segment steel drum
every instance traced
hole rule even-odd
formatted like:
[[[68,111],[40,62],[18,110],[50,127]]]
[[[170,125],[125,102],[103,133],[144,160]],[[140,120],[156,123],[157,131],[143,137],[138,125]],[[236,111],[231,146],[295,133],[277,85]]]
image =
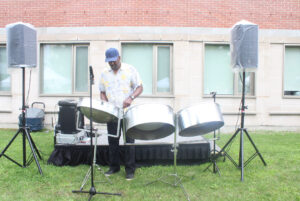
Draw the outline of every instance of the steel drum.
[[[146,140],[153,140],[163,138],[167,136],[172,134],[175,130],[174,115],[173,110],[170,106],[161,104],[142,104],[140,105],[136,105],[128,108],[128,109],[124,116],[125,121],[125,125],[126,135],[133,139]]]
[[[179,135],[181,136],[188,137],[206,134],[219,128],[223,126],[224,124],[223,116],[222,115],[219,104],[218,104],[214,102],[203,102],[198,105],[189,107],[181,110],[177,113],[178,123]]]
[[[94,122],[101,123],[105,123],[118,120],[119,111],[120,109],[112,104],[108,102],[97,100],[92,100],[92,118]],[[80,110],[86,117],[90,119],[90,98],[84,98],[77,106]]]

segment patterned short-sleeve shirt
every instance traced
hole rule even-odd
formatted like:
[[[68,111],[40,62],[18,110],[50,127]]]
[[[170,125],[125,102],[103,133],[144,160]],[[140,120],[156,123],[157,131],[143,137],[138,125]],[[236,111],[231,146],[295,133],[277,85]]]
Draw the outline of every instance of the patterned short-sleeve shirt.
[[[133,93],[136,88],[142,84],[139,74],[136,69],[132,66],[128,64],[124,63],[121,63],[121,66],[116,75],[110,67],[107,68],[101,73],[100,78],[99,88],[100,92],[105,92],[109,102],[112,103],[118,107],[122,108],[123,106],[123,101],[127,98]]]

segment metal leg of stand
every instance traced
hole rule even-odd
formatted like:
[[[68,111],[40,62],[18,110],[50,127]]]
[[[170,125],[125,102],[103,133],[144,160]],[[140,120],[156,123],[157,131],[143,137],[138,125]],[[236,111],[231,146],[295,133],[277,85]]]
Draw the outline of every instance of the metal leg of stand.
[[[97,167],[97,168],[106,178],[109,183],[112,184],[111,180],[106,176],[104,172],[96,163],[97,146],[97,140],[98,136],[96,132],[95,135],[95,142],[94,146],[93,159],[93,168],[94,166],[93,170],[95,174],[95,167]],[[80,188],[80,190],[83,190],[84,187],[87,182],[88,181],[91,174],[91,170],[92,168],[90,167],[85,176],[83,180],[82,184]]]
[[[220,172],[216,162],[217,158],[216,153],[216,146],[215,142],[216,138],[215,131],[214,132],[213,146],[213,156],[211,156],[212,154],[210,154],[210,164],[204,169],[204,171],[208,170],[211,166],[212,164],[213,166],[213,173],[218,173],[220,177]]]
[[[43,173],[39,163],[34,149],[33,144],[31,140],[31,138],[27,129],[24,129],[23,131],[26,136],[28,141],[33,155],[37,166],[38,166],[39,171],[42,176],[43,174]]]
[[[241,129],[240,140],[240,155],[239,166],[241,169],[241,181],[245,180],[244,179],[244,146],[243,133],[243,129]]]
[[[223,152],[225,156],[237,167],[239,167],[238,165],[232,158],[225,150],[230,143],[232,143],[232,141],[236,136],[239,132],[240,130],[239,128],[234,134],[224,146],[220,151],[221,152],[217,153],[216,157],[219,157]]]
[[[10,141],[8,144],[1,153],[0,155],[0,159],[3,155],[5,157],[17,165],[21,167],[27,167],[26,162],[26,153],[25,154],[24,152],[26,152],[26,148],[25,149],[26,143],[26,139],[27,139],[31,149],[33,155],[37,166],[39,171],[42,176],[43,174],[43,173],[37,158],[36,153],[36,146],[35,146],[33,141],[27,128],[25,127],[21,127]],[[5,153],[10,146],[16,138],[21,132],[23,136],[23,139],[23,165],[22,165],[13,159],[6,155],[5,154]]]
[[[255,148],[256,152],[259,156],[264,165],[267,166],[267,165],[263,158],[258,149],[251,138],[248,132],[247,131],[246,129],[245,131],[246,135],[253,146]],[[248,160],[247,161],[248,163]]]
[[[29,136],[30,138],[33,146],[37,154],[40,159],[40,160],[44,160],[43,159],[38,150],[30,134]],[[28,129],[27,128],[27,130],[28,130]]]
[[[89,178],[91,174],[91,168],[90,166],[86,174],[84,179],[80,188],[80,191],[83,190],[83,189]]]
[[[22,165],[11,158],[9,156],[5,155],[6,150],[7,150],[16,138],[18,135],[22,130],[20,128],[17,132],[7,145],[3,150],[0,155],[0,159],[3,155],[5,157],[16,164],[17,165],[21,167],[23,167]]]
[[[95,139],[94,152],[93,163],[94,167],[98,167],[97,168],[105,177],[110,184],[112,184],[111,180],[109,179],[107,175],[106,176],[104,172],[100,167],[100,166],[96,164],[96,160],[97,148],[97,142],[98,136],[96,132],[95,135]],[[95,168],[94,169],[95,171]]]
[[[177,130],[175,127],[174,135],[174,139],[173,150],[172,150],[174,154],[174,174],[170,174],[163,176],[162,176],[155,180],[146,184],[147,185],[149,185],[159,181],[173,186],[175,187],[180,186],[183,191],[183,192],[186,197],[188,201],[190,201],[190,200],[189,196],[184,187],[181,181],[182,179],[178,176],[176,166],[177,168],[177,145],[178,145],[176,140]],[[165,181],[168,177],[174,177],[174,182],[172,183]],[[177,124],[177,119],[176,122]]]

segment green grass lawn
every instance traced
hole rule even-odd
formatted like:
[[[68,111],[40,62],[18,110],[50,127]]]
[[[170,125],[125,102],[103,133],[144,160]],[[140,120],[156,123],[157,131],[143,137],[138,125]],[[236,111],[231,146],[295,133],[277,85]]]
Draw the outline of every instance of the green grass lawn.
[[[255,157],[245,168],[244,178],[244,182],[240,182],[240,169],[238,169],[227,159],[219,158],[218,163],[221,172],[221,176],[214,174],[210,171],[203,172],[209,163],[199,165],[183,166],[184,165],[177,166],[177,173],[182,179],[183,186],[189,195],[191,200],[247,200],[251,201],[256,200],[280,200],[285,201],[300,200],[300,133],[290,132],[276,132],[266,131],[254,132],[248,131],[266,162],[268,166],[264,166],[259,157]],[[89,167],[86,165],[82,165],[74,167],[57,167],[52,165],[48,165],[47,161],[53,149],[53,131],[43,132],[30,133],[44,159],[40,162],[44,175],[40,176],[34,160],[30,166],[26,168],[22,168],[16,165],[4,157],[0,157],[0,200],[6,201],[19,200],[34,200],[38,201],[43,200],[88,200],[88,194],[74,194],[71,190],[79,190],[82,181]],[[98,181],[106,181],[104,176],[97,171],[96,173],[95,184],[96,189],[101,192],[122,193],[122,197],[102,195],[95,195],[92,200],[124,200],[128,201],[153,200],[187,200],[180,187],[176,187],[160,182],[145,186],[146,183],[154,180],[162,176],[174,173],[174,166],[154,166],[138,168],[135,175],[135,179],[131,181],[126,181],[124,168],[118,173],[110,177],[113,184],[105,183],[98,183]],[[22,139],[20,134],[19,136],[5,154],[22,163]],[[14,130],[0,130],[0,151],[2,151],[16,131]],[[239,138],[236,138],[229,151],[230,156],[237,160],[239,151]],[[253,154],[254,149],[245,138],[245,160]],[[216,143],[220,146],[223,146],[233,134],[221,134],[221,139]],[[90,186],[90,182],[88,182],[84,189],[89,190]],[[27,146],[27,156],[30,153],[29,146]],[[105,172],[108,167],[101,167]]]

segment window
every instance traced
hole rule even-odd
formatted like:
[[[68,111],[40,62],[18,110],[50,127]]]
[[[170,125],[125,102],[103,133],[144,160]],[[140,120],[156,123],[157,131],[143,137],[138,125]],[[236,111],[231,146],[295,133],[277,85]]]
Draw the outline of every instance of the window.
[[[216,92],[221,95],[240,95],[242,92],[242,72],[234,72],[230,64],[230,46],[227,44],[205,44],[204,65],[204,95],[208,95],[212,92]],[[245,83],[246,83],[245,88],[245,95],[254,95],[255,72],[246,72]]]
[[[88,45],[66,44],[41,44],[41,52],[42,57],[41,59],[42,73],[41,80],[42,78],[42,83],[41,94],[62,94],[66,95],[71,94],[85,93],[88,92]]]
[[[4,46],[0,46],[0,92],[6,92],[10,91],[11,87],[11,81],[10,74],[8,74],[7,69],[8,69],[7,58],[6,47]]]
[[[172,94],[172,75],[171,71],[172,67],[172,46],[167,44],[138,44],[122,44],[122,61],[132,65],[136,68],[140,75],[143,82],[143,94],[148,95],[153,95]]]
[[[300,46],[285,46],[285,51],[284,70],[284,95],[299,96],[300,96]]]

